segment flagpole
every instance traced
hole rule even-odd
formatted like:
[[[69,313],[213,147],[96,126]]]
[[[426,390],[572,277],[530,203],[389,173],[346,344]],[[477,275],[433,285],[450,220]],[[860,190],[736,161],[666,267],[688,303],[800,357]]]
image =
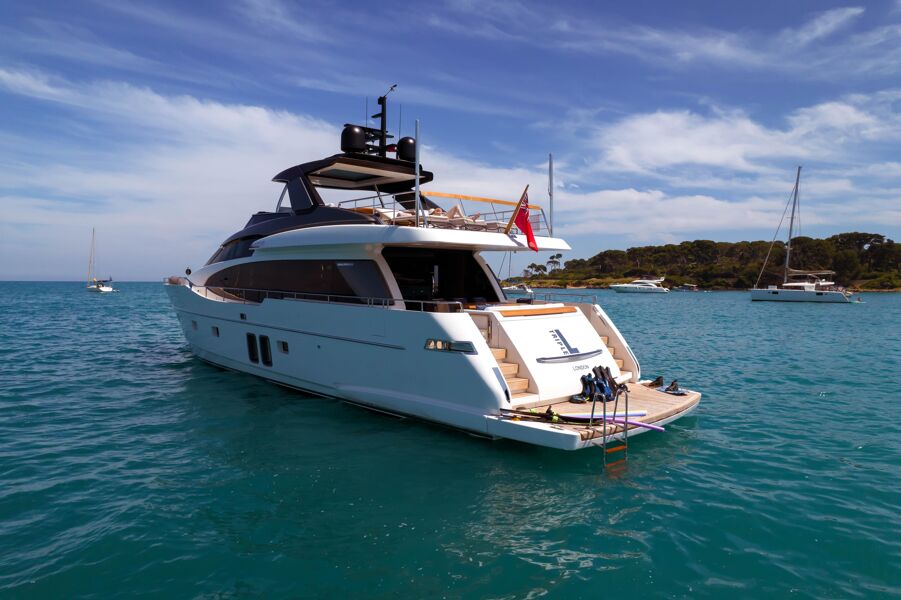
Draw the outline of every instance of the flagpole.
[[[414,195],[415,199],[415,224],[417,228],[420,227],[420,221],[422,210],[421,206],[420,185],[420,145],[419,141],[420,133],[420,122],[418,118],[415,121],[415,191]]]
[[[548,189],[550,212],[549,234],[553,238],[554,216],[554,178],[553,155],[549,153],[549,162]]]
[[[508,235],[512,228],[515,220],[520,210],[521,210],[522,204],[526,197],[529,185],[527,184],[516,207],[513,212],[512,216],[505,229],[504,233]]]

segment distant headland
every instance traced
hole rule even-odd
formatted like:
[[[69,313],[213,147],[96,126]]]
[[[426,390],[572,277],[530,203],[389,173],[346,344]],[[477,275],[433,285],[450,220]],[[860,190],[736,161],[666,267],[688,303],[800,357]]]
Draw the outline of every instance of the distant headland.
[[[665,277],[667,285],[695,284],[704,289],[721,290],[749,289],[754,286],[771,245],[770,241],[717,242],[709,240],[696,240],[674,244],[635,247],[624,250],[605,250],[587,259],[574,259],[563,262],[561,255],[555,255],[544,265],[532,263],[521,276],[509,281],[527,281],[534,287],[580,287],[603,288],[611,284],[648,276]],[[901,244],[876,233],[849,232],[820,239],[800,236],[792,239],[792,261],[793,268],[832,270],[836,283],[852,289],[872,291],[901,291]],[[760,286],[781,282],[785,250],[785,244],[777,241],[773,246],[766,270],[760,280]]]

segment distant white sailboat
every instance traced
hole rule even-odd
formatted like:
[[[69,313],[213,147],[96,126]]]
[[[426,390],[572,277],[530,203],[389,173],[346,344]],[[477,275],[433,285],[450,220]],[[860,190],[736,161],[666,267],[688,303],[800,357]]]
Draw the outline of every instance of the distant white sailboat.
[[[104,293],[117,291],[112,286],[112,278],[103,279],[97,280],[95,272],[95,229],[92,227],[92,239],[91,243],[89,261],[86,291]]]
[[[789,268],[796,213],[800,219],[799,199],[799,186],[801,166],[797,169],[795,185],[791,197],[792,207],[789,232],[786,247],[783,282],[781,286],[769,285],[766,289],[757,287],[766,268],[770,253],[769,250],[754,288],[751,291],[751,301],[809,302],[850,303],[852,294],[843,288],[836,286],[835,282],[824,279],[824,277],[834,275],[834,271],[823,270],[817,271],[806,271]],[[776,234],[781,226],[781,220]]]

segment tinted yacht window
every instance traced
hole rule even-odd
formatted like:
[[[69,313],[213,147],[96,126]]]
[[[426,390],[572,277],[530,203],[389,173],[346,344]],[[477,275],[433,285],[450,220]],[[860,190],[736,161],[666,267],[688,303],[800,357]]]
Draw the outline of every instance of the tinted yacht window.
[[[214,255],[210,258],[206,264],[212,264],[229,260],[251,256],[252,254],[251,244],[262,236],[250,236],[234,240],[220,247]]]
[[[391,298],[387,286],[376,264],[368,260],[349,260],[343,261],[321,260],[280,260],[251,262],[226,268],[207,279],[207,286],[213,288],[224,288],[224,293],[254,301],[260,301],[265,297],[282,297],[281,292],[296,294],[308,294],[310,299],[325,299],[320,296],[333,296],[332,301],[358,302],[360,298]]]
[[[499,301],[488,274],[476,260],[472,252],[461,250],[452,250],[400,247],[388,247],[383,250],[383,254],[395,277],[404,299],[415,300],[438,300],[472,302]]]

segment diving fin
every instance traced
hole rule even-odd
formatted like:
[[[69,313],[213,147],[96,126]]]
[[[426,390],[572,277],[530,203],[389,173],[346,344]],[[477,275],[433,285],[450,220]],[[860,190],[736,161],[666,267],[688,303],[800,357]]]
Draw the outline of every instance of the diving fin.
[[[657,376],[653,381],[641,384],[648,387],[655,388],[663,387],[665,383],[663,376]]]

